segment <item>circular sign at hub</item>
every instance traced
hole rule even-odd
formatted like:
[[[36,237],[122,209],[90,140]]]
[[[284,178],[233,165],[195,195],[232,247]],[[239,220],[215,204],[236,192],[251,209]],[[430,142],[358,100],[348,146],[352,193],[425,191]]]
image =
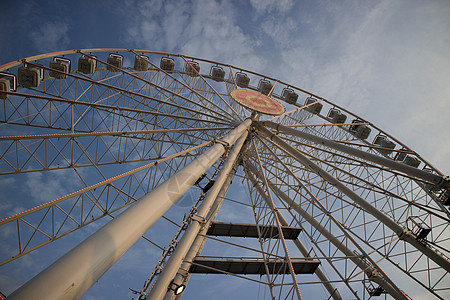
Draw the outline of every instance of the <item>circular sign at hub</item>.
[[[285,107],[280,103],[272,98],[258,92],[250,90],[238,89],[234,89],[230,94],[234,100],[245,107],[256,112],[272,115],[282,115],[285,111]]]

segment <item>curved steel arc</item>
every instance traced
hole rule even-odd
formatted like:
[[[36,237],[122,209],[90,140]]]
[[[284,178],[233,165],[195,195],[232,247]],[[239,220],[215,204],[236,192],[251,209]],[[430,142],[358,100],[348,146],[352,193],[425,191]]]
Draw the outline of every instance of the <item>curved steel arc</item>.
[[[209,110],[210,109],[188,98],[176,93],[169,89],[165,88],[139,76],[134,73],[129,72],[122,68],[119,71],[143,82],[158,89],[168,93],[175,97],[179,97],[195,105]],[[198,95],[206,100],[211,104],[219,109],[231,117],[229,113],[219,106],[212,102],[208,99],[202,95],[195,91],[190,87],[184,84],[183,85],[184,87],[189,89]],[[101,60],[94,56],[81,52],[82,54],[94,59],[102,64],[114,67],[110,64]],[[155,67],[160,71],[168,75],[168,73],[158,67],[149,61],[150,60],[144,59],[148,62]],[[176,106],[174,103],[169,103],[162,100],[157,100],[155,97],[154,101],[158,101],[167,105]],[[177,82],[181,82],[174,77],[170,75],[171,78]],[[220,114],[216,111],[212,111],[215,113],[223,117],[227,116]],[[132,52],[137,55],[133,50]]]
[[[402,239],[406,241],[416,248],[448,272],[450,272],[450,262],[446,257],[439,253],[438,253],[428,245],[420,242],[412,232],[401,226],[396,222],[373,206],[335,178],[306,157],[297,150],[285,142],[267,129],[258,124],[255,124],[256,128],[265,136],[273,141],[284,151],[289,153],[294,158],[302,164],[337,188],[365,210],[383,223],[394,232]]]
[[[90,83],[121,92],[125,94],[129,94],[135,96],[140,97],[173,107],[179,108],[185,111],[188,111],[195,115],[204,115],[207,117],[212,117],[211,115],[192,109],[186,107],[172,102],[168,102],[163,100],[152,97],[116,86],[105,83],[89,78],[80,76],[70,73],[66,73],[56,70],[53,71],[56,71],[75,78],[79,80],[90,82]],[[42,68],[47,70],[54,70],[45,66],[40,65],[33,63],[27,63],[36,67]],[[185,97],[175,93],[176,96],[181,98],[186,101],[194,103],[193,101]],[[214,117],[225,122],[230,121],[217,116]],[[137,101],[134,98],[130,97],[133,101]],[[82,102],[76,101],[77,104]],[[136,76],[140,79],[142,77]],[[102,62],[106,64],[108,63]],[[121,71],[125,72],[124,70]]]
[[[19,65],[25,62],[26,63],[36,60],[53,57],[59,55],[63,55],[74,54],[84,52],[135,52],[161,55],[165,55],[177,57],[183,56],[179,54],[158,51],[154,51],[138,49],[108,48],[91,48],[93,49],[71,50],[61,51],[38,55],[19,60],[0,66],[0,71],[8,70],[8,69]],[[285,85],[310,96],[321,100],[355,117],[365,121],[365,120],[341,106],[335,104],[328,100],[308,91],[295,86],[293,86],[285,82],[277,80],[280,84]],[[184,55],[183,57],[223,66],[238,70],[271,80],[276,80],[276,79],[250,70],[233,66],[232,65],[197,57]],[[409,148],[397,139],[374,125],[370,123],[370,126],[389,137],[407,149]],[[422,160],[430,167],[439,174],[443,175],[439,170],[432,166],[424,159],[417,154],[415,155]]]
[[[333,299],[341,299],[333,283],[337,282],[340,292],[353,293],[352,297],[359,299],[372,296],[372,291],[366,285],[367,277],[399,300],[408,298],[378,266],[391,263],[419,284],[414,287],[403,286],[409,294],[421,286],[442,300],[449,288],[445,281],[450,274],[450,259],[446,250],[450,211],[445,205],[450,191],[450,179],[405,145],[373,124],[324,98],[271,77],[227,64],[190,56],[147,50],[105,48],[61,51],[30,57],[0,66],[0,70],[20,75],[18,68],[22,65],[41,68],[45,77],[30,87],[20,83],[18,91],[0,91],[4,103],[0,127],[14,130],[14,125],[27,126],[32,133],[57,133],[25,136],[0,137],[0,157],[1,175],[72,168],[81,181],[76,192],[0,221],[0,228],[17,230],[19,254],[0,264],[9,262],[126,206],[131,210],[140,202],[137,198],[157,186],[170,176],[199,156],[199,151],[189,147],[201,143],[198,147],[207,146],[210,140],[239,125],[248,112],[228,96],[231,90],[238,87],[236,72],[243,72],[253,82],[247,88],[254,91],[258,80],[273,80],[270,95],[276,90],[272,97],[293,105],[283,115],[255,122],[256,132],[252,135],[254,148],[241,151],[244,169],[242,180],[246,180],[256,224],[285,225],[287,221],[275,205],[279,205],[292,224],[297,222],[312,254],[298,239],[295,244],[306,260],[317,256],[324,264],[315,271],[319,279],[298,284],[322,284]],[[108,261],[86,272],[89,259],[80,259],[84,274],[79,273],[73,260],[57,273],[67,275],[66,269],[75,270],[73,275],[83,279],[68,280],[58,277],[38,283],[32,296],[61,291],[63,287],[76,298],[94,282],[87,278],[107,270],[116,260],[115,254],[95,249],[101,238],[109,239],[108,232],[91,244],[92,259]],[[394,149],[393,153],[411,154],[426,164],[422,170],[388,158],[375,150],[387,150],[351,134],[348,129],[349,124],[369,126],[373,133],[385,135],[405,150]],[[86,74],[74,67],[68,73],[48,67],[50,59],[61,56],[72,61],[72,67],[81,54],[101,62],[95,72]],[[338,109],[362,123],[318,124],[317,120],[332,123],[325,115],[304,110],[320,101],[326,109]],[[294,292],[295,286],[286,275],[268,274],[268,282],[254,281],[267,286],[275,299],[272,288],[282,288],[286,298],[302,297]],[[175,284],[187,283],[184,276],[192,262],[187,258],[199,254],[206,239],[203,228],[196,236],[186,258],[174,279]],[[118,69],[107,62],[103,52],[118,52],[127,60],[142,57],[150,68],[143,70],[127,65]],[[284,87],[293,90],[300,97],[314,97],[316,102],[305,105],[288,102],[280,92]],[[283,255],[284,244],[274,239],[260,244],[263,255]],[[144,166],[111,178],[111,164],[139,162]],[[162,55],[175,58],[176,67],[173,72],[163,70],[157,63]],[[218,83],[208,72],[211,66],[222,67],[228,74]],[[408,222],[412,218],[423,219],[425,230],[432,229],[428,237],[423,237],[422,225],[411,226]],[[182,66],[191,60],[201,64],[203,73],[194,69],[189,73]],[[220,136],[211,148],[230,149]],[[111,237],[122,239],[127,233],[119,234],[111,233]],[[215,200],[218,207],[224,199],[219,194]],[[94,176],[101,181],[93,185],[89,182]],[[169,291],[164,300],[173,299],[174,295]],[[173,153],[177,156],[172,160],[165,156]],[[157,207],[166,205],[152,200]],[[321,270],[328,271],[331,281]],[[305,126],[305,132],[294,129]],[[217,211],[212,206],[209,215]],[[123,229],[116,226],[116,233]]]

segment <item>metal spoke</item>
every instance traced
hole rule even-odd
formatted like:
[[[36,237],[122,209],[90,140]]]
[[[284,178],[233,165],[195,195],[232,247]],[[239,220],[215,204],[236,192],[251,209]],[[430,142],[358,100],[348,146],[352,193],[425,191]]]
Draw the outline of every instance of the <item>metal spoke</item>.
[[[179,300],[184,293],[187,298],[206,298],[211,296],[185,286],[207,282],[200,273],[228,274],[232,276],[208,276],[209,281],[220,277],[224,286],[239,286],[256,295],[273,299],[327,298],[332,299],[371,299],[383,295],[385,299],[405,299],[414,298],[447,299],[450,291],[450,179],[416,152],[371,122],[316,94],[278,79],[236,66],[197,57],[155,51],[114,48],[71,50],[34,56],[0,66],[0,184],[3,192],[0,225],[2,234],[0,272],[33,279],[19,287],[8,299],[30,298],[19,293],[41,294],[47,299],[59,299],[63,293],[77,299],[108,270],[129,249],[140,267],[112,268],[105,276],[117,276],[117,270],[125,270],[121,287],[110,286],[118,295],[129,286],[137,299]],[[256,105],[282,104],[284,113],[277,115],[264,114],[235,98],[236,89],[265,94],[267,103],[263,104],[254,99],[245,99]],[[94,230],[92,235],[55,262],[51,261],[56,247]],[[26,261],[31,255],[51,267],[35,276],[36,268],[27,268]],[[139,247],[129,248],[141,239]]]

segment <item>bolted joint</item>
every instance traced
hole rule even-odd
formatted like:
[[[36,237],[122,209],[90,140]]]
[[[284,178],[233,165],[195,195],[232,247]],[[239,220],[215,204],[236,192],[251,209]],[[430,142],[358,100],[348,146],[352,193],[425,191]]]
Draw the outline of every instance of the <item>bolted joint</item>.
[[[182,267],[180,267],[174,280],[176,283],[181,284],[184,280],[189,274],[189,270]]]
[[[438,197],[438,198],[444,206],[445,205],[450,205],[450,187],[446,188],[447,189],[442,190]]]
[[[443,176],[442,181],[441,179],[440,185],[444,188],[450,189],[450,176]]]
[[[446,190],[450,189],[450,176],[445,176],[442,176],[438,183],[428,185],[430,190],[436,192],[438,192],[442,190]]]
[[[404,230],[399,233],[397,233],[399,237],[400,240],[411,241],[412,239],[414,240],[418,239],[417,238],[412,231],[407,228],[403,228],[403,229]]]
[[[381,279],[382,277],[379,271],[376,270],[372,268],[372,269],[367,271],[368,278],[372,281],[376,281],[377,279]]]
[[[191,220],[196,221],[202,225],[202,227],[205,223],[206,225],[206,219],[203,217],[197,214],[195,214],[191,216]]]
[[[225,149],[225,153],[227,153],[228,152],[230,148],[230,144],[227,142],[220,139],[214,139],[214,144],[221,144]]]

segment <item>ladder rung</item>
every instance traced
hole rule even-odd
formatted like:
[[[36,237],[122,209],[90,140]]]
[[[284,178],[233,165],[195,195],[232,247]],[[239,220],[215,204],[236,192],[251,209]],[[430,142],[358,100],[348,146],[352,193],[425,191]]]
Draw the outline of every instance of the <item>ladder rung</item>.
[[[266,274],[263,259],[236,259],[222,258],[218,259],[204,258],[197,257],[193,262],[189,270],[190,273],[201,273],[220,274],[224,273],[243,274],[257,274],[262,275]],[[315,261],[295,258],[291,260],[295,274],[313,274],[319,265],[320,261]],[[288,266],[284,260],[269,260],[267,264],[270,273],[282,274],[286,274],[290,272]]]
[[[255,224],[245,224],[229,223],[213,222],[208,230],[207,235],[218,236],[244,237],[259,238],[257,227]],[[269,225],[259,225],[260,230],[262,238],[278,238],[279,234],[277,226]],[[282,226],[283,235],[285,239],[296,239],[301,231],[301,228],[296,227],[292,227]]]

